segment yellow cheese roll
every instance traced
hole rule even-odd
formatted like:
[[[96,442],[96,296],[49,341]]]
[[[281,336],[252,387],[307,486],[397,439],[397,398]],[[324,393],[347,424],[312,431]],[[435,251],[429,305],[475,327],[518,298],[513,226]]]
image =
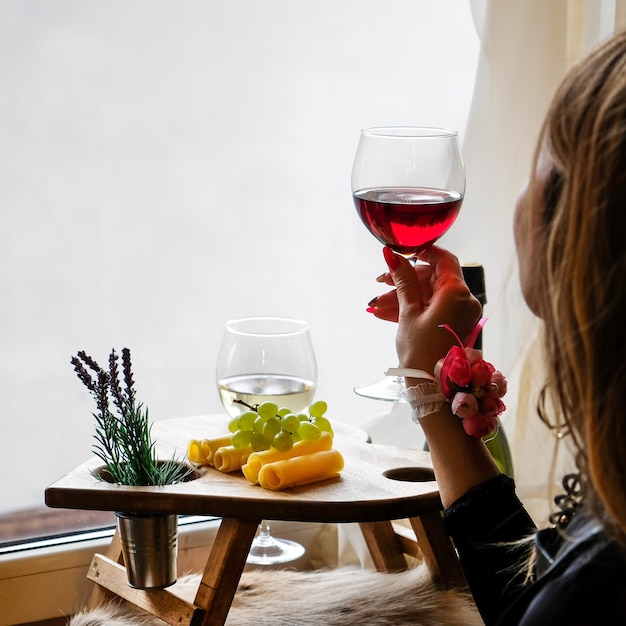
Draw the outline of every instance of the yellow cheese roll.
[[[252,453],[249,457],[246,463],[242,468],[243,473],[250,482],[255,483],[259,482],[259,473],[263,465],[270,463],[320,451],[328,450],[332,448],[333,438],[331,434],[327,432],[323,432],[319,439],[315,441],[307,441],[303,440],[296,442],[290,450],[281,452],[275,449]]]
[[[247,447],[242,449],[238,449],[231,446],[223,446],[217,449],[213,457],[213,464],[215,468],[222,472],[227,473],[240,470],[247,460],[252,451],[251,447]]]
[[[231,443],[231,435],[228,434],[217,437],[199,440],[193,439],[189,441],[187,449],[187,457],[190,462],[201,465],[213,465],[213,457],[216,450]]]
[[[209,453],[207,457],[209,464],[213,465],[215,452],[220,448],[231,444],[232,434],[226,434],[218,437],[211,438],[205,440],[209,448]]]
[[[204,465],[208,464],[207,458],[210,450],[206,440],[197,440],[193,439],[188,441],[187,452],[187,457],[190,462],[199,465]]]
[[[331,449],[264,464],[259,473],[259,482],[261,486],[268,489],[277,490],[319,481],[338,476],[344,466],[344,460],[341,454],[335,449]]]

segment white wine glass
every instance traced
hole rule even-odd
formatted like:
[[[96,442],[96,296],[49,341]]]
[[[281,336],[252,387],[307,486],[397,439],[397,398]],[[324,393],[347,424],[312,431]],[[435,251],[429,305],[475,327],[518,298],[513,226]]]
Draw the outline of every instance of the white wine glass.
[[[312,403],[317,383],[317,366],[308,325],[305,321],[278,317],[248,317],[230,320],[226,324],[216,366],[216,380],[221,401],[229,416],[234,417],[266,401],[272,401],[280,407],[285,406],[295,413],[301,412]],[[305,549],[300,543],[272,537],[267,519],[262,521],[246,562],[263,565],[271,565],[295,560],[304,554]]]
[[[446,233],[458,216],[465,193],[465,170],[457,132],[449,129],[421,127],[379,127],[362,130],[353,164],[351,184],[354,203],[360,219],[373,236],[396,252],[416,262],[415,255],[426,249]],[[404,388],[402,378],[389,376],[381,381],[355,387],[355,392],[365,397],[396,402]]]

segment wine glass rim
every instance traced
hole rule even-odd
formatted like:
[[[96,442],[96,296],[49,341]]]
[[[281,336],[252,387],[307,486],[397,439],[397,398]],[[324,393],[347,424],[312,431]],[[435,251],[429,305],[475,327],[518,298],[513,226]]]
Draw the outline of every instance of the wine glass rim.
[[[367,135],[406,138],[408,139],[425,137],[426,138],[445,138],[458,136],[458,131],[451,129],[439,127],[413,126],[381,126],[362,129],[362,134]]]
[[[235,334],[251,336],[285,336],[296,335],[308,332],[309,326],[305,320],[278,316],[247,316],[249,317],[233,318],[228,320],[225,325],[226,329]],[[272,324],[280,325],[280,328],[272,329],[268,327]],[[249,325],[249,329],[244,328]]]

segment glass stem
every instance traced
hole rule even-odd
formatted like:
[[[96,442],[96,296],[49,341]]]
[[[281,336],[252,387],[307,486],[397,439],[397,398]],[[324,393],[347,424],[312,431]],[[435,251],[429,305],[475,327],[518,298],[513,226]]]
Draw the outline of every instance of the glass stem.
[[[260,524],[257,538],[257,542],[262,545],[268,545],[273,543],[273,538],[270,533],[270,526],[268,521],[262,520],[261,524]]]

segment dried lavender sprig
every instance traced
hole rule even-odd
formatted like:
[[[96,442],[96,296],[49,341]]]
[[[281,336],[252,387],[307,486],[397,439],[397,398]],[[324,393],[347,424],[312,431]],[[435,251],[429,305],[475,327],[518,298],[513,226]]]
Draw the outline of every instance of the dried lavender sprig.
[[[126,387],[127,400],[129,404],[134,404],[135,397],[134,382],[132,375],[132,367],[130,351],[128,348],[122,348],[122,360],[124,379]]]
[[[89,373],[85,368],[81,362],[78,357],[72,357],[71,362],[78,377],[89,390],[90,391],[95,394],[97,393],[97,389],[96,384]]]
[[[109,375],[97,363],[94,359],[89,356],[83,351],[79,351],[76,357],[71,358],[71,362],[78,377],[89,390],[94,395],[98,409],[103,416],[108,411],[108,397]],[[84,362],[96,375],[94,379],[84,366]]]
[[[119,372],[117,363],[118,357],[114,349],[110,352],[109,361],[109,372],[110,378],[109,383],[112,397],[114,403],[121,414],[124,414],[126,410],[126,406],[119,380]]]
[[[103,370],[98,371],[98,378],[96,396],[96,402],[98,410],[103,419],[106,419],[106,416],[109,415],[109,397],[108,393],[109,387],[109,374]]]
[[[94,359],[85,353],[85,351],[80,351],[76,354],[82,361],[96,373],[100,372],[102,369]]]

